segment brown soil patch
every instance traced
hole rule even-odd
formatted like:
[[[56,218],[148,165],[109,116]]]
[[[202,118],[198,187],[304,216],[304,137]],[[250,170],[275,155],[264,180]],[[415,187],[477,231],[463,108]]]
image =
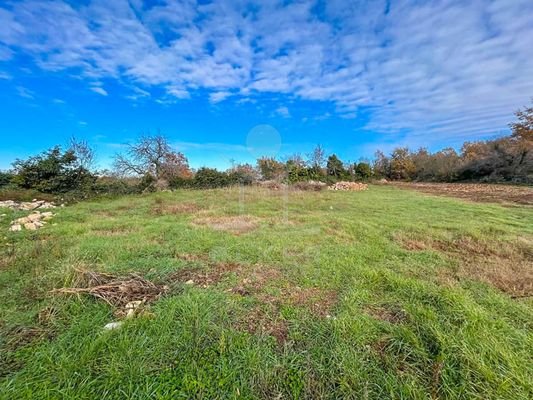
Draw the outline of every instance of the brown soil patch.
[[[294,287],[284,291],[283,296],[286,302],[292,305],[309,308],[314,315],[321,317],[329,317],[332,310],[338,301],[338,294],[336,291],[323,289],[314,287],[306,288]]]
[[[289,333],[287,321],[272,315],[266,312],[260,307],[252,308],[252,311],[246,315],[246,319],[242,320],[238,328],[251,334],[258,335],[266,335],[274,337],[280,346],[284,344],[288,339],[288,335]]]
[[[170,276],[170,281],[185,283],[189,283],[199,286],[203,288],[207,288],[218,283],[229,273],[241,269],[241,265],[236,263],[211,263],[207,269],[201,268],[185,268],[178,271]]]
[[[488,283],[516,298],[533,296],[533,250],[530,241],[524,238],[520,238],[512,242],[496,241],[484,241],[467,236],[463,236],[450,240],[406,237],[400,234],[394,237],[405,249],[413,251],[430,249],[441,252],[460,262],[456,271],[444,269],[440,272],[440,277],[449,280],[464,278],[469,278]]]
[[[47,333],[45,329],[37,327],[16,326],[9,331],[6,335],[7,339],[6,342],[6,346],[10,349],[14,350],[32,343],[33,342],[45,337]]]
[[[404,322],[408,320],[408,315],[405,310],[404,310],[398,306],[392,305],[386,305],[384,306],[371,306],[366,308],[366,312],[371,316],[376,319],[394,324],[398,324]]]
[[[75,287],[55,289],[51,291],[54,294],[86,294],[104,301],[114,307],[124,307],[129,303],[135,301],[140,301],[147,303],[156,300],[168,290],[167,286],[155,284],[133,273],[123,277],[117,277],[110,274],[85,270],[76,270],[73,285]]]
[[[219,283],[229,274],[236,274],[237,284],[226,291],[239,296],[253,296],[261,303],[261,307],[254,307],[246,317],[238,323],[237,328],[250,333],[274,336],[279,344],[283,344],[288,339],[288,323],[280,317],[280,308],[287,305],[309,309],[315,316],[328,317],[338,300],[337,292],[314,287],[304,288],[291,284],[278,268],[262,265],[254,265],[250,266],[234,263],[209,263],[207,260],[208,268],[185,268],[171,275],[170,280],[192,285],[203,288],[208,288]],[[205,261],[205,257],[193,255],[181,255],[180,258],[190,262]],[[265,290],[271,282],[280,282],[284,285],[273,294]]]
[[[241,215],[237,216],[213,217],[202,217],[194,220],[194,225],[205,226],[218,231],[225,231],[237,235],[251,232],[259,227],[259,220],[254,217],[246,215]]]
[[[424,183],[402,182],[393,182],[392,185],[402,188],[415,190],[430,194],[459,198],[479,202],[511,203],[525,205],[533,205],[533,187],[495,184],[472,184],[450,183]]]

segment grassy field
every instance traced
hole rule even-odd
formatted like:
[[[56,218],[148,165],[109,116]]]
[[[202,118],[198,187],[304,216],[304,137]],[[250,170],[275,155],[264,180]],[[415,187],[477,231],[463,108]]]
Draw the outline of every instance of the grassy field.
[[[53,222],[36,232],[8,232],[9,222],[24,213],[0,209],[0,241],[0,399],[156,399],[225,398],[292,399],[529,399],[533,398],[533,303],[531,299],[533,276],[533,208],[525,206],[508,207],[445,198],[384,186],[372,186],[366,192],[273,192],[257,189],[234,189],[203,191],[184,191],[88,202],[57,209]],[[149,297],[135,318],[123,319],[124,302],[135,297],[107,302],[86,294],[70,295],[50,291],[57,288],[90,287],[98,284],[85,278],[90,273],[105,272],[104,279],[149,282],[163,294],[159,298]],[[122,328],[104,332],[107,322],[124,320]]]

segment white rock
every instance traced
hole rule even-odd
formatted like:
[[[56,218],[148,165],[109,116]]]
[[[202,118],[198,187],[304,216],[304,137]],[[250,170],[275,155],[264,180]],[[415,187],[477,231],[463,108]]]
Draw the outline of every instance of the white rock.
[[[28,230],[37,230],[38,226],[35,223],[31,222],[29,223],[24,224],[24,228]]]
[[[188,280],[188,281],[184,283],[187,285],[194,285],[194,281],[192,280]]]
[[[123,324],[123,322],[119,321],[120,322],[115,322],[109,323],[104,326],[104,330],[108,330],[109,331],[119,329]]]
[[[27,218],[31,221],[34,222],[39,220],[41,219],[41,215],[37,213],[32,213],[34,214],[30,214]]]
[[[22,230],[22,226],[19,224],[15,224],[13,225],[8,229],[11,231],[20,231]]]

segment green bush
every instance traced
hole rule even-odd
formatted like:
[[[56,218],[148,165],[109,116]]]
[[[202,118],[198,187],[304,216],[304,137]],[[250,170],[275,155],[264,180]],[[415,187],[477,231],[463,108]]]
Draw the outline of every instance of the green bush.
[[[356,178],[364,180],[367,180],[372,177],[372,170],[371,165],[365,162],[361,162],[356,165],[354,169],[356,177]]]
[[[10,184],[13,178],[13,174],[12,174],[8,172],[1,172],[0,170],[0,188],[4,187]]]
[[[77,190],[90,191],[96,179],[94,175],[79,164],[76,156],[72,150],[63,152],[58,146],[39,155],[31,157],[26,160],[18,160],[13,164],[16,175],[12,181],[20,187],[26,189],[34,189],[41,192],[57,194]]]
[[[176,176],[169,180],[168,185],[169,183],[169,188],[173,189],[186,188],[190,188],[194,185],[194,180],[191,178],[185,178],[180,176]]]
[[[212,168],[203,167],[198,170],[195,175],[193,183],[195,187],[200,188],[215,188],[227,186],[231,183],[228,176],[225,172],[221,172],[216,169]]]

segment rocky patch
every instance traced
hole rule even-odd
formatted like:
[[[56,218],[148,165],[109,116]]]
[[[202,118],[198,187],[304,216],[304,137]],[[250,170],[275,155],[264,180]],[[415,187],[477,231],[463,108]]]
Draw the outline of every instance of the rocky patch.
[[[9,230],[13,232],[20,231],[23,229],[34,231],[40,228],[46,224],[54,215],[52,212],[45,212],[35,211],[26,217],[22,217],[12,221],[11,226]]]
[[[338,182],[333,185],[329,187],[329,190],[340,191],[363,191],[368,189],[368,185],[364,183],[356,182]]]
[[[14,210],[27,211],[32,211],[38,209],[51,209],[56,208],[55,204],[51,202],[47,202],[43,200],[34,199],[30,202],[17,202],[12,200],[0,201],[0,208],[9,208]]]

